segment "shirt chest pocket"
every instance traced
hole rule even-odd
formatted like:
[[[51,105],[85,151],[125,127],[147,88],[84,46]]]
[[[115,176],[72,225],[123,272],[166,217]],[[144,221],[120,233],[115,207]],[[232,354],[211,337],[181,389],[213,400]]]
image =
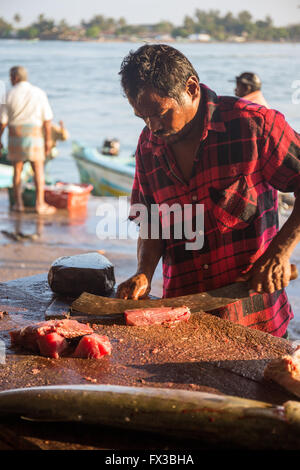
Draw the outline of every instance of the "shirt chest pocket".
[[[255,217],[257,210],[257,194],[254,187],[249,187],[246,176],[242,176],[229,186],[223,189],[218,189],[213,186],[209,188],[210,197],[212,204],[212,211],[217,224],[218,229],[223,233],[232,230],[239,230],[247,228]]]

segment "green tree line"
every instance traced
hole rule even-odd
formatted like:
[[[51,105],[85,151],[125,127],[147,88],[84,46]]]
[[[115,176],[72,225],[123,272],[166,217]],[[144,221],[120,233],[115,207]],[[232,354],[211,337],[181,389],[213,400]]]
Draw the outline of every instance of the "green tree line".
[[[263,20],[254,20],[251,14],[245,10],[234,16],[230,11],[222,16],[219,10],[211,10],[207,11],[196,9],[192,16],[185,16],[181,25],[177,26],[168,21],[163,21],[150,25],[129,25],[123,17],[116,19],[100,15],[96,15],[88,21],[82,20],[80,24],[75,26],[70,25],[63,19],[57,22],[40,14],[34,22],[26,27],[19,27],[22,20],[20,13],[15,15],[11,23],[0,17],[0,38],[9,38],[16,37],[22,39],[98,39],[102,37],[109,37],[124,38],[133,36],[138,37],[168,35],[174,38],[187,38],[191,35],[204,33],[210,35],[212,40],[223,41],[229,40],[234,36],[242,36],[245,40],[278,41],[300,41],[300,24],[289,25],[284,27],[275,27],[272,19],[269,15]]]

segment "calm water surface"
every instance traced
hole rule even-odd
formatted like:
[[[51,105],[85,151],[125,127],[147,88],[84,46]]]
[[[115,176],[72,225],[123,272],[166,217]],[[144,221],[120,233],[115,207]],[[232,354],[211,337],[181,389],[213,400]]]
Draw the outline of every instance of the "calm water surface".
[[[117,137],[120,141],[122,149],[126,152],[134,151],[139,134],[143,126],[143,122],[134,116],[130,106],[122,93],[118,74],[123,57],[132,49],[138,48],[141,44],[129,43],[99,43],[48,41],[33,42],[10,40],[0,40],[0,55],[1,59],[0,78],[9,88],[8,71],[12,65],[23,64],[29,70],[29,78],[32,83],[43,88],[47,93],[53,109],[56,121],[63,119],[74,140],[79,140],[90,145],[101,145],[105,137]],[[260,74],[263,84],[263,92],[270,105],[285,114],[287,120],[296,130],[300,131],[300,105],[292,104],[292,96],[295,91],[292,87],[293,80],[300,80],[300,44],[186,44],[176,43],[176,47],[186,54],[198,71],[201,81],[220,94],[233,95],[234,83],[230,82],[237,75],[244,71],[252,71]],[[55,164],[54,173],[67,170],[66,177],[71,181],[78,177],[76,168],[70,158],[71,143],[60,144],[60,159]]]

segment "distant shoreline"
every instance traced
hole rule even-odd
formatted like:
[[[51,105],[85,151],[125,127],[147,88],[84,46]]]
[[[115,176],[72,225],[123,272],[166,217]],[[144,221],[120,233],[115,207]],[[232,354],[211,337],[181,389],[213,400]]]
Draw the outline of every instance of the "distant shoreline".
[[[207,45],[212,44],[277,44],[300,44],[300,41],[284,40],[277,41],[259,40],[250,40],[240,41],[228,40],[220,41],[216,40],[204,41],[184,39],[178,40],[179,39],[169,40],[160,40],[149,38],[124,39],[115,38],[103,39],[86,39],[88,38],[80,39],[49,39],[35,38],[31,39],[11,38],[0,38],[0,41],[15,41],[28,43],[47,42],[60,42],[97,43],[165,43],[188,44],[203,44]]]

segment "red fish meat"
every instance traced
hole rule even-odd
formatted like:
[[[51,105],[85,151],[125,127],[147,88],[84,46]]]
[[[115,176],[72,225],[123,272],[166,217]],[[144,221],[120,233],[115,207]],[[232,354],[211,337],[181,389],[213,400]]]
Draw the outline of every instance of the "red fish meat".
[[[112,347],[108,337],[104,335],[100,335],[95,333],[83,336],[80,341],[74,352],[73,356],[83,358],[94,358],[98,359],[106,355],[110,355]]]
[[[37,343],[41,354],[46,357],[50,357],[56,359],[58,359],[64,351],[65,352],[69,347],[69,342],[62,336],[54,332],[44,335],[37,339]]]
[[[152,325],[165,324],[169,326],[175,326],[178,322],[183,321],[188,321],[190,317],[191,313],[188,307],[183,306],[181,307],[169,307],[149,308],[133,309],[124,311],[125,316],[125,320],[127,325],[138,326],[148,326]]]
[[[16,330],[10,332],[11,342],[13,346],[17,345],[34,352],[39,352],[43,355],[54,357],[59,357],[59,355],[67,349],[68,342],[66,340],[78,339],[84,335],[93,333],[93,329],[89,325],[83,324],[75,320],[66,320],[51,320],[43,322],[39,322],[33,325],[29,325],[23,328]]]

